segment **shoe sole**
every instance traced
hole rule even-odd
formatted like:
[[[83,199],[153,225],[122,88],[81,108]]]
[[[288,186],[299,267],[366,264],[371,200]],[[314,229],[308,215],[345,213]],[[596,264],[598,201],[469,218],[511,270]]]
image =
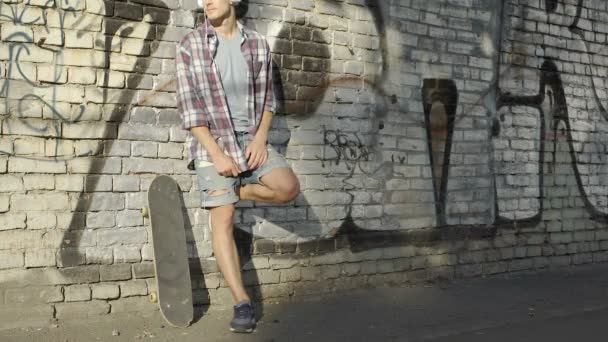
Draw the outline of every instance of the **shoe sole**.
[[[252,333],[254,330],[254,328],[251,328],[243,330],[232,328],[230,328],[231,333],[232,332],[239,333]]]
[[[256,322],[254,319],[253,326],[253,327],[245,329],[240,329],[232,327],[230,327],[230,331],[232,332],[239,333],[251,333],[255,330],[256,326]]]

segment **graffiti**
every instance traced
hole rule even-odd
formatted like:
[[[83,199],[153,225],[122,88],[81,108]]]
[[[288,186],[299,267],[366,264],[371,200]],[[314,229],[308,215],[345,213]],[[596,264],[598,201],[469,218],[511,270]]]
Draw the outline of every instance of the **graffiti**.
[[[332,158],[328,158],[324,151],[323,156],[318,156],[322,163],[323,167],[325,167],[325,161],[332,161],[337,165],[343,160],[346,164],[349,171],[355,168],[360,160],[369,161],[371,152],[369,147],[363,144],[362,140],[356,132],[352,134],[352,137],[338,130],[327,130],[325,126],[323,126],[324,143],[332,149],[336,156]]]
[[[486,186],[490,195],[485,200],[492,203],[486,223],[468,225],[472,230],[486,228],[489,224],[534,225],[541,221],[547,195],[545,184],[562,152],[570,157],[578,188],[588,212],[597,220],[605,220],[600,194],[590,192],[587,179],[594,171],[581,159],[579,141],[568,106],[558,61],[544,57],[538,71],[540,77],[538,94],[515,95],[499,89],[499,80],[507,71],[492,65],[489,87],[472,91],[463,86],[459,72],[466,72],[455,68],[452,77],[443,76],[433,61],[412,61],[410,47],[389,43],[389,34],[406,35],[405,20],[390,11],[395,2],[367,1],[357,3],[364,6],[365,11],[355,15],[370,18],[364,41],[358,47],[352,38],[345,39],[344,44],[336,43],[337,36],[327,37],[324,28],[305,17],[274,25],[270,34],[278,66],[275,71],[280,112],[302,126],[310,119],[307,129],[322,132],[321,148],[316,156],[322,167],[328,167],[350,199],[344,212],[335,215],[334,220],[344,222],[333,235],[337,239],[344,236],[352,243],[369,246],[409,240],[389,237],[402,236],[407,228],[441,228],[448,232],[467,225],[450,223],[450,192],[449,187],[456,183],[449,172],[456,165],[459,124],[471,119],[467,114],[470,108],[483,107],[491,124],[488,130],[490,140],[477,140],[494,148],[486,157],[500,153],[513,156],[494,160],[489,178],[495,183]],[[5,98],[4,109],[14,121],[6,122],[5,134],[10,134],[18,123],[33,135],[62,141],[61,129],[86,117],[88,103],[72,103],[68,112],[59,99],[61,78],[65,71],[64,54],[66,21],[86,20],[75,16],[74,7],[59,9],[61,41],[52,44],[43,36],[40,40],[26,31],[14,32],[8,39],[6,78],[0,87],[0,97]],[[60,155],[59,150],[39,158],[62,160],[85,156],[96,156],[88,172],[92,174],[100,173],[107,161],[103,148],[110,150],[115,142],[118,123],[124,123],[133,107],[145,105],[154,106],[157,93],[174,88],[174,81],[168,81],[148,92],[138,95],[129,89],[113,90],[107,77],[98,83],[100,99],[94,103],[109,107],[102,120],[113,123],[96,137],[97,146],[78,154]],[[157,51],[160,28],[170,20],[167,15],[165,22],[155,19],[154,25],[146,25],[146,19],[130,21],[108,17],[110,24],[103,27],[101,51],[106,64],[101,70],[113,70],[113,47],[121,38],[129,38],[134,31],[150,50],[130,59],[124,83],[138,86],[148,75],[153,74],[150,55]],[[485,5],[491,13],[494,33],[480,25],[468,39],[490,40],[490,46],[480,44],[472,54],[486,57],[494,63],[502,49],[493,36],[503,28],[501,6]],[[49,33],[45,11],[36,19],[27,13],[30,7],[3,3],[2,20],[25,26],[34,25]],[[39,50],[49,54],[50,77],[43,83],[29,76],[26,59]],[[86,190],[78,194],[69,231],[82,229],[81,215],[90,211],[90,189],[95,189],[98,179],[91,178]],[[600,72],[590,78],[592,94],[602,116],[608,118],[602,99]],[[577,15],[569,30],[586,46],[588,56],[593,49],[584,40],[583,30],[578,27],[582,0],[578,0]],[[367,227],[366,205],[377,207],[381,214],[374,217],[375,226]],[[394,77],[402,72],[399,68],[408,69],[414,77],[403,87]],[[340,1],[324,1],[333,5],[338,13],[354,13],[345,10],[351,3]],[[563,5],[557,0],[544,0],[547,12],[556,11]],[[399,146],[411,131],[417,147],[410,149]],[[364,205],[356,199],[362,189],[373,195]],[[414,226],[407,220],[419,212],[427,220]],[[510,151],[500,144],[510,144],[519,138],[520,151]],[[66,254],[62,265],[72,265],[82,258]],[[564,153],[559,149],[559,137],[565,137],[570,152]],[[32,158],[12,151],[0,151],[13,157]],[[410,165],[416,165],[420,174],[408,175]],[[149,6],[167,9],[164,4],[154,0]],[[528,134],[524,140],[513,133],[519,130]],[[408,188],[411,179],[417,179],[417,187]],[[418,207],[411,205],[411,198],[424,204]],[[240,15],[247,11],[245,2]],[[587,65],[593,70],[590,56]],[[37,108],[35,116],[29,109]],[[525,160],[524,155],[535,156]]]
[[[498,166],[497,179],[496,224],[533,226],[540,222],[545,204],[545,173],[546,141],[553,141],[549,173],[553,173],[558,156],[558,145],[559,137],[564,136],[567,144],[568,152],[577,188],[585,208],[593,221],[608,222],[608,214],[597,209],[608,205],[606,199],[601,196],[601,191],[592,190],[593,186],[587,185],[594,169],[599,170],[583,154],[586,134],[581,129],[573,130],[572,123],[578,120],[570,115],[564,87],[557,64],[551,57],[546,57],[540,68],[539,91],[537,95],[521,96],[513,95],[507,92],[501,92],[497,100],[498,106],[502,111],[501,121],[505,121],[505,111],[516,107],[522,109],[517,113],[513,113],[512,121],[516,120],[528,127],[516,126],[512,128],[536,131],[538,135],[527,142],[529,151],[536,151],[537,160],[502,161]],[[585,39],[584,30],[579,27],[582,10],[582,0],[576,0],[576,12],[572,24],[567,28],[581,43],[587,56],[586,61],[589,70],[593,70],[589,45]],[[598,119],[608,119],[608,114],[600,100],[597,77],[591,75],[591,83],[592,97],[601,115]],[[501,173],[501,164],[503,169],[519,169],[536,170],[536,180],[517,174],[506,175]],[[549,14],[558,10],[558,1],[545,0],[545,9]],[[518,207],[518,202],[526,201],[529,210],[513,214],[513,209]],[[511,211],[510,217],[503,216],[506,211]],[[606,143],[590,142],[590,146]],[[547,137],[547,132],[553,132],[553,137]],[[512,193],[506,195],[500,195],[507,190]],[[496,132],[496,139],[500,139],[500,133]],[[517,150],[511,153],[517,158]],[[526,141],[520,141],[521,148]],[[581,170],[586,170],[584,175]],[[532,197],[531,191],[535,191]]]
[[[328,162],[335,165],[345,164],[348,174],[343,182],[345,185],[344,190],[352,190],[357,188],[357,186],[347,181],[353,177],[357,171],[364,175],[376,178],[381,178],[384,182],[394,176],[401,177],[405,177],[405,174],[396,171],[388,165],[396,164],[401,165],[405,164],[406,157],[396,154],[391,154],[391,161],[379,161],[380,155],[380,151],[373,149],[369,144],[365,144],[357,132],[347,133],[340,130],[329,130],[323,127],[324,142],[326,149],[323,150],[323,155],[317,156],[321,162],[324,168]],[[380,165],[369,168],[370,160],[374,164],[380,163]],[[327,146],[332,153],[328,157]]]
[[[454,81],[445,79],[425,79],[423,83],[422,94],[427,133],[429,157],[433,173],[434,182],[433,183],[434,189],[435,205],[438,225],[442,226],[446,225],[445,209],[450,157],[454,127],[454,122],[456,115],[456,110],[458,103],[458,91]],[[438,103],[442,105],[443,110],[434,110],[434,104]]]
[[[375,194],[372,204],[380,206],[383,214],[380,218],[382,229],[400,231],[406,226],[398,221],[410,212],[390,213],[385,211],[386,205],[399,206],[399,199],[415,192],[395,188],[395,183],[408,183],[408,155],[399,151],[395,146],[385,146],[385,140],[396,133],[388,133],[406,114],[407,105],[390,86],[387,30],[394,28],[396,33],[400,24],[390,19],[389,6],[380,1],[365,0],[365,9],[370,17],[370,37],[374,45],[367,48],[357,47],[352,39],[344,45],[342,60],[344,69],[331,71],[332,59],[327,44],[311,44],[327,42],[321,31],[308,22],[282,23],[274,41],[274,50],[284,57],[274,74],[283,88],[278,97],[283,106],[283,111],[298,120],[310,119],[324,110],[321,106],[328,102],[336,105],[336,109],[331,112],[340,118],[354,118],[361,123],[361,132],[323,125],[323,152],[318,158],[323,165],[345,166],[337,174],[342,180],[342,188],[351,198],[343,226],[353,231],[362,230],[366,223],[362,213],[354,213],[355,191],[361,189],[360,180],[366,178],[366,189]],[[451,136],[456,116],[452,107],[458,100],[457,91],[455,98],[444,91],[450,89],[455,92],[455,85],[447,80],[438,81],[439,88],[432,90],[430,81],[424,80],[423,93],[432,102],[442,103],[446,113],[436,113],[424,99],[426,127],[428,142],[428,151],[414,151],[417,158],[428,152],[433,190],[424,188],[423,193],[433,195],[437,225],[446,225],[445,210]],[[154,91],[135,99],[134,93],[128,90],[118,93],[112,90],[109,78],[104,78],[99,84],[102,105],[115,105],[102,119],[108,122],[123,123],[132,107],[154,102]],[[99,47],[104,53],[104,60],[112,62],[114,44],[122,38],[128,38],[132,32],[138,31],[141,39],[151,43],[157,39],[155,26],[138,25],[144,22],[108,19],[111,24],[103,26],[102,35],[105,39]],[[84,105],[69,115],[59,106],[56,98],[43,99],[53,125],[47,127],[54,132],[52,136],[59,139],[61,125],[68,125],[82,119]],[[82,154],[63,157],[70,158],[87,155],[96,157],[89,170],[91,174],[100,173],[106,162],[102,148],[111,149],[116,137],[116,125],[107,127],[97,138],[102,141],[97,148]],[[65,43],[51,45],[43,41],[37,41],[38,47],[51,49],[57,60],[50,82],[41,84],[32,79],[30,86],[58,88],[57,81],[65,67],[59,60],[63,55],[61,50]],[[69,226],[69,231],[81,229],[82,221],[77,216],[89,212],[92,194],[88,190],[77,194],[74,217]],[[151,58],[139,56],[129,68],[125,81],[129,84],[139,84],[150,67]],[[33,37],[26,44],[15,42],[10,65],[14,73],[20,72],[20,56],[31,53]],[[33,129],[37,128],[23,115],[24,111],[22,106],[13,112]],[[63,265],[71,265],[81,258],[62,254]],[[2,86],[8,96],[14,91],[8,80]],[[282,52],[281,43],[294,47],[297,40],[298,49]],[[329,1],[339,10],[345,10],[346,3]],[[88,189],[95,189],[98,179],[93,177],[87,185]],[[151,51],[147,55],[153,54],[159,45],[150,44]],[[21,99],[23,103],[37,99],[30,96]],[[324,77],[329,71],[341,77]],[[157,89],[173,88],[169,82]],[[62,11],[64,17],[78,12]],[[162,3],[154,2],[153,6],[167,8]],[[106,64],[102,69],[109,70],[113,66]],[[295,56],[291,61],[286,57],[290,53]],[[158,27],[168,24],[156,21]],[[424,137],[419,137],[420,142],[426,142]]]
[[[532,148],[526,149],[521,153],[528,153],[540,150],[538,163],[533,163],[538,166],[538,183],[534,183],[538,192],[534,195],[535,207],[539,209],[537,213],[528,217],[516,217],[512,219],[501,216],[501,208],[499,207],[502,197],[499,193],[501,185],[512,184],[515,180],[509,182],[508,178],[515,178],[510,171],[504,178],[497,181],[498,187],[497,193],[496,210],[497,215],[496,224],[516,223],[520,225],[535,225],[540,222],[543,205],[543,193],[540,188],[540,184],[544,184],[543,180],[544,174],[545,126],[545,113],[543,109],[542,104],[545,98],[545,87],[547,84],[553,89],[558,91],[561,96],[559,99],[563,103],[563,91],[561,87],[561,82],[553,69],[556,66],[550,61],[546,61],[542,68],[541,79],[541,90],[538,95],[530,96],[516,96],[506,93],[502,93],[498,100],[498,108],[517,106],[527,106],[535,109],[539,116],[539,120],[533,120],[536,122],[527,126],[537,130],[540,136],[536,139],[532,139],[534,145]],[[521,197],[527,197],[522,193],[517,193],[511,200],[518,202]],[[501,167],[499,163],[496,172],[496,178],[501,177]],[[530,184],[519,183],[525,187],[520,190],[526,191]],[[519,165],[525,168],[530,163],[524,162]],[[560,102],[557,108],[564,108]],[[508,160],[505,164],[512,164]],[[503,164],[505,168],[509,166]],[[499,181],[504,180],[503,184]],[[536,146],[537,142],[540,146]]]
[[[390,134],[402,134],[405,132],[393,132],[393,126],[390,133],[383,132],[385,127],[403,119],[399,117],[389,117],[391,111],[398,112],[400,116],[412,115],[407,112],[407,103],[398,103],[398,97],[390,88],[388,76],[390,72],[387,30],[394,30],[398,36],[399,20],[393,20],[388,12],[390,5],[385,5],[375,1],[367,1],[366,4],[372,18],[378,39],[377,59],[382,66],[370,81],[361,77],[347,76],[324,82],[309,93],[309,98],[338,103],[348,100],[329,92],[335,88],[346,87],[358,89],[370,89],[375,103],[371,115],[365,117],[371,130],[358,133],[347,133],[338,129],[329,130],[323,126],[325,150],[331,152],[331,158],[327,157],[328,152],[319,157],[323,167],[329,161],[337,165],[342,162],[346,168],[343,190],[347,192],[357,188],[351,179],[358,174],[363,174],[377,181],[380,186],[369,190],[379,192],[378,199],[381,204],[399,205],[395,191],[388,180],[402,180],[407,182],[408,177],[407,172],[401,172],[398,166],[408,164],[406,156],[394,151],[397,146],[383,147],[383,140]],[[434,190],[428,192],[434,197],[435,219],[435,226],[447,226],[446,214],[447,188],[449,175],[451,142],[455,123],[464,118],[455,116],[458,103],[458,92],[454,81],[447,79],[424,79],[422,87],[422,101],[424,112],[424,122],[421,131],[425,131],[428,151],[420,150],[429,154],[428,159],[431,165],[431,184]],[[357,231],[366,231],[350,216],[351,208],[342,228],[352,228]],[[489,89],[479,96],[479,101],[495,102],[495,89]],[[405,228],[409,221],[403,223],[383,224],[383,229],[395,228],[395,232]],[[406,209],[394,217],[397,220],[415,216]],[[431,110],[434,103],[442,104],[445,114]],[[308,119],[314,112],[300,115],[296,119]],[[350,113],[337,112],[338,117],[347,117]],[[463,105],[473,107],[480,104],[469,102]],[[490,54],[495,54],[495,49],[486,47]],[[350,49],[352,56],[356,59],[356,51]],[[422,190],[419,198],[427,198]],[[391,215],[385,214],[382,221]],[[351,101],[356,104],[356,100]]]
[[[67,68],[63,62],[63,54],[61,49],[47,44],[44,35],[35,42],[32,32],[16,30],[3,39],[8,43],[8,65],[5,80],[0,88],[0,98],[5,98],[4,105],[4,112],[15,116],[20,124],[30,130],[33,136],[51,137],[55,138],[54,150],[44,157],[18,156],[30,159],[70,159],[76,157],[90,155],[94,151],[88,151],[75,156],[60,156],[58,150],[60,145],[62,125],[69,125],[79,120],[85,112],[85,105],[81,103],[75,113],[66,113],[59,107],[57,83],[60,83],[60,76],[65,73]],[[25,6],[0,4],[5,10],[0,15],[0,20],[17,25],[41,25],[48,35],[49,31],[46,12],[42,12],[37,17],[35,13],[29,13],[33,7]],[[38,52],[37,48],[50,53],[52,57],[52,68],[49,72],[50,77],[42,83],[32,78],[31,67],[21,61]],[[72,3],[67,0],[63,10],[58,10],[59,20],[60,41],[52,43],[58,46],[65,45],[64,25],[66,18],[71,17],[75,18],[75,25],[82,19],[77,19]],[[28,119],[45,116],[51,123],[32,124]],[[0,150],[1,155],[17,156],[14,152]],[[8,135],[12,130],[11,121],[7,121],[6,128]],[[47,7],[53,5],[53,1],[49,0],[43,5]],[[34,19],[24,20],[31,17]]]
[[[273,38],[271,43],[274,54],[294,54],[288,58],[283,59],[281,70],[275,69],[275,90],[279,105],[279,112],[292,116],[296,119],[305,120],[310,118],[316,114],[320,105],[325,101],[346,102],[357,100],[352,98],[343,96],[336,90],[348,88],[372,92],[376,102],[376,114],[386,113],[387,102],[396,103],[397,99],[395,94],[387,94],[380,85],[384,83],[388,73],[387,40],[385,32],[384,7],[378,0],[365,0],[365,7],[370,13],[376,32],[376,37],[379,41],[377,50],[382,56],[381,61],[370,57],[353,46],[353,41],[343,41],[335,49],[334,54],[339,53],[342,60],[348,58],[358,62],[346,71],[346,75],[330,77],[326,74],[331,71],[332,53],[329,49],[329,42],[331,38],[319,33],[315,27],[302,18],[296,18],[297,23],[284,23],[275,31],[271,31],[267,34]],[[375,65],[378,71],[370,75],[364,75],[364,63],[374,64],[380,61],[380,65]],[[333,5],[339,13],[344,10],[344,4],[333,0],[325,0],[324,2]]]
[[[601,84],[601,78],[593,74],[594,68],[592,61],[592,55],[591,50],[587,41],[584,35],[584,30],[579,27],[579,23],[581,15],[582,7],[582,0],[579,0],[577,6],[576,15],[573,24],[569,26],[569,31],[575,35],[578,36],[579,40],[583,45],[587,56],[587,64],[590,70],[592,70],[591,79],[592,80],[591,85],[593,92],[594,101],[598,107],[600,113],[601,113],[605,120],[608,120],[608,112],[601,101],[599,94],[598,83]],[[606,51],[603,47],[602,53]]]
[[[379,193],[376,200],[383,204],[392,192],[382,188],[391,177],[397,177],[400,173],[393,165],[404,165],[407,157],[394,153],[387,153],[382,150],[381,132],[385,126],[384,119],[388,113],[389,104],[396,104],[398,100],[396,94],[389,94],[383,87],[387,72],[387,48],[382,7],[380,1],[366,0],[364,8],[335,1],[323,1],[328,10],[345,13],[347,7],[362,8],[370,15],[369,26],[370,41],[356,43],[350,39],[345,39],[337,45],[333,51],[329,51],[331,37],[311,21],[296,17],[293,22],[286,22],[276,26],[267,33],[274,54],[280,57],[274,74],[276,97],[278,101],[278,114],[286,114],[296,128],[300,125],[306,125],[305,129],[318,131],[321,126],[323,139],[314,144],[321,144],[321,152],[316,156],[323,168],[335,166],[335,176],[341,184],[340,190],[349,196],[350,200],[346,207],[346,213],[338,218],[354,224],[353,208],[364,178],[369,177],[369,190]],[[331,123],[316,121],[323,115],[329,115],[337,119]],[[356,213],[357,220],[365,220],[360,213]],[[340,122],[353,128],[342,129]],[[316,128],[312,122],[317,122]]]
[[[469,97],[466,102],[459,103],[459,93],[456,80],[425,75],[420,86],[428,154],[431,172],[436,223],[442,229],[428,229],[421,240],[440,240],[457,232],[466,232],[463,236],[492,236],[498,226],[523,226],[536,225],[541,221],[547,194],[546,177],[554,170],[561,151],[557,147],[559,138],[565,137],[569,149],[567,153],[572,161],[574,177],[585,206],[595,220],[604,220],[605,215],[596,208],[601,205],[597,194],[594,202],[586,192],[584,180],[588,175],[581,173],[581,159],[577,154],[575,134],[558,65],[552,58],[544,57],[537,70],[540,78],[538,94],[529,95],[514,95],[501,89],[500,81],[514,65],[508,64],[501,69],[499,55],[503,51],[502,42],[503,21],[510,21],[504,15],[504,1],[491,4],[493,29],[482,33],[481,38],[498,44],[485,47],[484,54],[492,59],[493,67],[490,86],[476,93],[479,97],[472,103]],[[385,185],[389,179],[407,178],[406,174],[398,172],[396,166],[407,162],[407,158],[393,154],[386,160],[386,152],[381,143],[382,129],[389,124],[389,104],[397,104],[397,97],[385,88],[389,68],[387,60],[386,29],[391,25],[383,19],[391,16],[383,13],[383,6],[374,1],[366,1],[374,20],[380,40],[383,67],[373,82],[362,82],[360,78],[350,76],[333,80],[321,80],[301,98],[316,101],[314,106],[302,107],[295,120],[308,119],[315,116],[322,100],[337,103],[349,100],[338,95],[333,89],[347,86],[371,89],[378,103],[375,114],[364,118],[371,122],[370,131],[356,132],[323,126],[324,150],[319,158],[322,165],[345,165],[342,191],[349,193],[357,189],[354,177],[361,174],[380,181],[381,186],[369,189],[383,194],[379,198],[382,203],[393,203],[391,196],[395,190]],[[488,210],[490,214],[486,223],[479,225],[449,225],[446,216],[446,211],[455,126],[466,119],[465,115],[456,115],[482,103],[489,118],[488,137],[483,143],[490,143],[493,148],[488,154],[491,165],[493,183],[487,200],[496,208]],[[361,249],[412,243],[412,239],[404,237],[404,225],[397,224],[383,231],[366,230],[352,215],[352,205],[335,235],[336,246],[343,237],[353,246]],[[592,81],[594,97],[603,116],[606,112],[599,99],[603,94],[597,89],[600,82],[597,78]],[[561,3],[555,0],[544,0],[547,11],[555,11]],[[575,21],[570,30],[582,39],[583,35]],[[518,147],[519,151],[509,151],[502,146],[505,142]],[[505,158],[491,159],[498,153],[504,153],[514,159]],[[516,209],[507,209],[513,203]],[[403,217],[412,215],[404,211]],[[579,2],[577,18],[581,11]],[[545,160],[551,155],[550,164]],[[523,132],[520,138],[516,132]],[[344,113],[336,113],[342,118]]]
[[[572,134],[571,122],[566,109],[562,120],[566,125],[567,138],[570,150],[570,155],[574,165],[573,166],[578,189],[583,198],[585,206],[593,219],[604,222],[608,222],[608,212],[603,212],[597,209],[600,207],[608,208],[608,192],[603,198],[595,194],[593,200],[589,190],[585,186],[582,180],[583,176],[579,169],[579,165],[583,164],[581,160],[577,156]],[[581,17],[583,1],[577,0],[575,20],[569,28],[570,32],[577,36],[584,45],[584,50],[586,53],[589,69],[594,71],[592,60],[592,54],[587,41],[586,41],[583,29],[579,27]],[[597,76],[593,75],[593,71],[590,76],[591,80],[591,86],[593,93],[593,99],[603,119],[608,121],[608,112],[600,99],[599,90],[597,84],[601,82]],[[605,152],[607,146],[605,140],[602,144]],[[604,47],[601,48],[605,51]]]
[[[549,12],[555,12],[556,8],[557,10],[558,0],[545,0],[545,7],[548,13]]]

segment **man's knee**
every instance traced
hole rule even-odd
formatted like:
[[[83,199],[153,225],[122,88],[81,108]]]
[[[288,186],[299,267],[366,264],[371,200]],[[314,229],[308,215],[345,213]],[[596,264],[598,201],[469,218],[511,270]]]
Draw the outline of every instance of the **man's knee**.
[[[229,204],[221,206],[210,209],[209,215],[212,215],[211,225],[210,229],[214,232],[220,232],[231,233],[233,229],[233,221],[235,210],[234,204]],[[218,190],[214,191],[210,191],[209,194],[211,197],[215,195],[221,195],[227,193],[227,190]]]
[[[300,186],[299,182],[296,177],[296,179],[295,180],[284,185],[278,192],[278,197],[279,201],[285,203],[293,201],[298,195],[300,192]]]

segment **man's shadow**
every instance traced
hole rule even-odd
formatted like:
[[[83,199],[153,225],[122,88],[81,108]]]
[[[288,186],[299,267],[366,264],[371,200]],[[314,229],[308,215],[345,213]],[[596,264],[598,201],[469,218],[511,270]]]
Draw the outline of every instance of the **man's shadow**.
[[[188,214],[188,208],[183,196],[183,192],[180,188],[180,199],[188,249],[190,271],[190,275],[192,283],[192,288],[194,311],[194,317],[193,324],[203,318],[208,311],[211,303],[211,298],[208,283],[205,279],[205,275],[213,274],[222,281],[223,277],[217,264],[215,258],[200,257],[207,254],[198,249],[196,238],[197,234]],[[256,271],[253,267],[252,262],[253,248],[254,242],[253,235],[235,227],[234,235],[240,259],[244,283],[248,293],[254,302],[259,303],[261,302],[259,287],[260,283]],[[257,320],[262,318],[264,314],[262,305],[255,305]],[[212,287],[216,290],[221,287]]]
[[[209,308],[209,291],[204,277],[204,273],[209,273],[218,272],[217,266],[210,263],[205,259],[199,258],[200,254],[195,240],[195,234],[193,227],[183,195],[183,192],[180,186],[179,195],[186,236],[186,240],[188,249],[190,274],[192,289],[192,294],[194,309],[194,315],[193,324],[202,318],[207,312]],[[192,255],[196,256],[193,258],[189,257]]]

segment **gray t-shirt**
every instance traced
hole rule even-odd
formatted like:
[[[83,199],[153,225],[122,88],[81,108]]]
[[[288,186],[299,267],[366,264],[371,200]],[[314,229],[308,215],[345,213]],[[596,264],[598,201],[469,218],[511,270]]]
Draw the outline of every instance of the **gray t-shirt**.
[[[238,30],[230,40],[218,33],[218,46],[215,58],[220,74],[224,90],[226,95],[228,107],[235,131],[249,131],[249,120],[247,110],[248,82],[247,78],[249,70],[246,60],[241,51],[242,35]]]

